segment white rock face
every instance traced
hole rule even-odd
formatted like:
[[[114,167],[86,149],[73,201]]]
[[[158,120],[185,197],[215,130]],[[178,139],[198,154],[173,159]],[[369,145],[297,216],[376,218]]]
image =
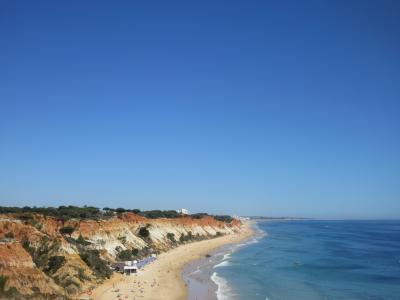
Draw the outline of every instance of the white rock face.
[[[191,234],[194,238],[203,239],[215,237],[217,233],[224,234],[231,234],[238,230],[238,226],[232,226],[222,222],[210,221],[202,224],[192,220],[168,219],[158,219],[149,221],[132,223],[128,222],[123,222],[116,224],[110,228],[100,228],[85,238],[93,244],[93,248],[100,250],[106,250],[110,257],[115,258],[118,253],[118,248],[123,250],[135,248],[140,250],[146,247],[150,248],[155,247],[160,250],[167,250],[174,246],[167,234],[172,233],[177,242],[182,235],[187,236]],[[144,238],[140,237],[139,232],[141,227],[146,227],[149,232],[149,238]]]

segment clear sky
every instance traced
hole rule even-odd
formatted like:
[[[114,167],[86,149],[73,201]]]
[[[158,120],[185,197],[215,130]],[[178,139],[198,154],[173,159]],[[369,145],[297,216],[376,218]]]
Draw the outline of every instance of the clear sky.
[[[10,1],[0,1],[0,205],[56,206],[66,204],[151,209],[187,208],[194,212],[249,214],[256,215],[359,218],[400,218],[400,1],[116,1]]]

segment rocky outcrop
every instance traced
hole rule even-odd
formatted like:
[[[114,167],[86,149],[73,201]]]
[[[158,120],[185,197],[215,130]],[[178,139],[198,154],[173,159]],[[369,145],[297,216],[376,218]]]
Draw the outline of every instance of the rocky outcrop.
[[[62,221],[55,218],[35,214],[23,218],[17,215],[0,215],[0,293],[7,294],[9,299],[14,293],[27,298],[38,299],[65,298],[73,298],[83,291],[93,288],[111,274],[107,264],[113,262],[129,255],[139,258],[154,252],[158,253],[175,247],[182,243],[211,238],[224,234],[231,234],[239,230],[241,223],[235,219],[230,223],[221,222],[209,216],[196,219],[189,217],[183,217],[172,219],[149,219],[133,213],[124,213],[105,220],[82,220],[74,219],[66,221]],[[60,228],[73,228],[72,234],[60,234]]]

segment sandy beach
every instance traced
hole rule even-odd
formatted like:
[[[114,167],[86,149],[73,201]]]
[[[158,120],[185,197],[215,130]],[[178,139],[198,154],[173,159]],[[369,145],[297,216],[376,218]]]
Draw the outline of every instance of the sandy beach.
[[[115,299],[148,299],[155,300],[164,299],[183,300],[187,298],[187,288],[182,276],[182,270],[185,265],[195,260],[201,259],[210,252],[222,246],[233,243],[237,243],[249,237],[254,233],[250,222],[244,223],[240,233],[228,235],[213,239],[196,242],[180,246],[167,252],[160,254],[156,261],[142,269],[136,274],[129,276],[125,276],[121,274],[114,274],[112,278],[106,281],[94,290],[91,295],[81,295],[82,298],[102,299],[106,300]]]

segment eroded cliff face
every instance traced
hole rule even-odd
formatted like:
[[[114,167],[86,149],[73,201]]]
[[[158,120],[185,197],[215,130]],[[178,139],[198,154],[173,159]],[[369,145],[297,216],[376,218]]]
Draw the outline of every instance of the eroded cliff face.
[[[148,219],[134,213],[125,213],[107,220],[77,220],[61,221],[54,218],[34,214],[27,219],[21,218],[16,215],[0,215],[0,271],[1,279],[4,283],[0,289],[10,297],[14,294],[20,294],[27,298],[38,299],[53,299],[74,298],[82,292],[92,288],[98,284],[110,274],[110,270],[107,264],[121,259],[123,253],[132,253],[139,258],[154,252],[162,252],[184,243],[202,239],[212,238],[222,234],[231,234],[240,230],[241,223],[235,219],[230,223],[222,222],[208,216],[198,219],[187,217],[172,219]],[[71,235],[60,233],[60,228],[71,227],[75,230]]]

